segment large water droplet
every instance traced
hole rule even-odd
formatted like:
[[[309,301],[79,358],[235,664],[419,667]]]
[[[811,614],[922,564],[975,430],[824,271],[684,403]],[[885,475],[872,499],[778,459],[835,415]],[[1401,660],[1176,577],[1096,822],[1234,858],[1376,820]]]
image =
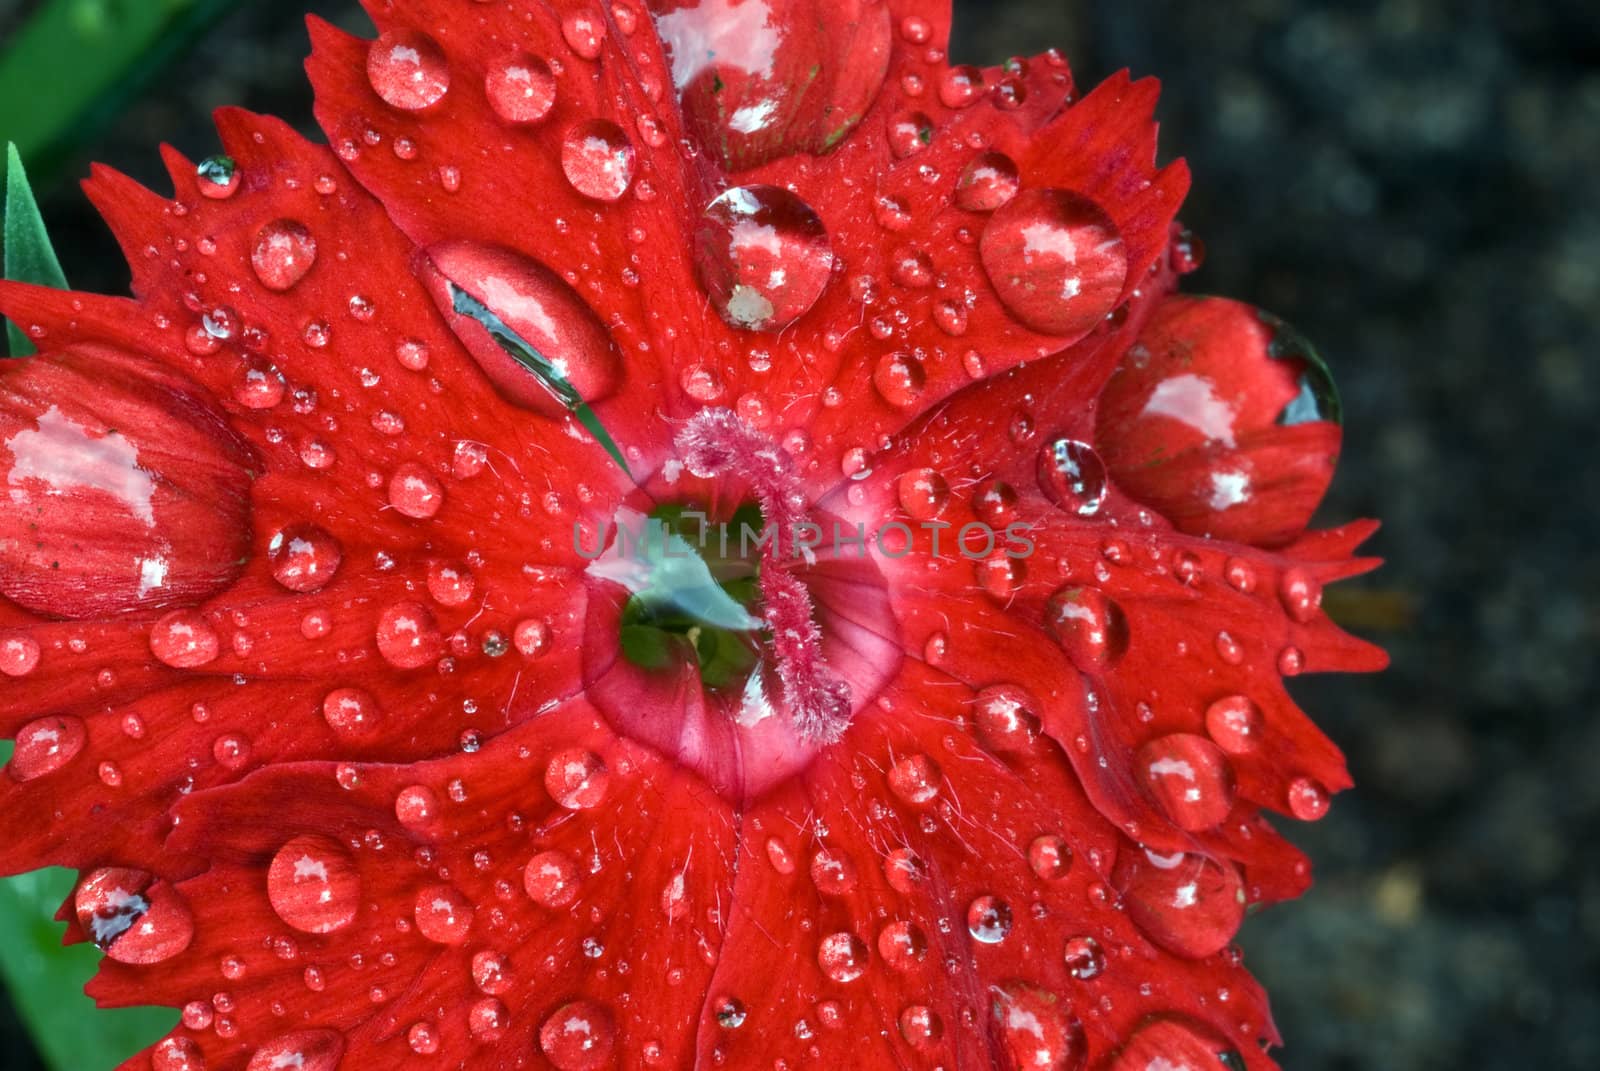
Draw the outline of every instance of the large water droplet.
[[[551,797],[562,807],[574,811],[594,808],[604,800],[612,776],[600,757],[592,752],[578,748],[570,748],[556,753],[549,759],[544,776],[544,784]]]
[[[252,267],[262,285],[275,292],[289,291],[311,270],[317,259],[317,243],[308,228],[297,220],[279,219],[264,225],[257,233],[251,256]]]
[[[84,877],[75,894],[74,905],[78,922],[91,939],[111,960],[132,965],[145,965],[161,962],[178,954],[188,947],[194,934],[194,920],[183,898],[172,888],[144,871],[127,868],[101,868]]]
[[[922,1052],[929,1052],[936,1048],[943,1036],[944,1031],[943,1022],[937,1013],[925,1005],[910,1005],[902,1010],[897,1021],[902,1037],[915,1049]]]
[[[993,895],[983,895],[972,901],[967,910],[967,926],[969,934],[982,944],[998,944],[1006,939],[1013,927],[1013,913],[1009,903]]]
[[[1290,812],[1296,818],[1303,821],[1316,821],[1325,816],[1330,806],[1329,794],[1322,784],[1310,777],[1297,777],[1288,785],[1287,796]]]
[[[1140,1026],[1106,1067],[1105,1071],[1151,1071],[1155,1069],[1169,1069],[1173,1071],[1221,1071],[1233,1067],[1244,1068],[1243,1061],[1235,1064],[1229,1058],[1237,1056],[1227,1042],[1199,1024],[1191,1024],[1171,1018],[1153,1018]]]
[[[558,851],[545,851],[533,856],[526,865],[523,877],[526,894],[536,903],[547,908],[558,909],[570,906],[577,898],[579,890],[579,871],[576,863],[566,853]]]
[[[898,921],[886,925],[880,932],[877,943],[879,955],[890,968],[900,971],[909,971],[914,969],[926,958],[929,946],[925,933],[913,922]]]
[[[490,64],[485,81],[486,93],[492,108],[503,121],[517,124],[534,123],[543,119],[554,105],[557,93],[556,79],[548,63],[541,58],[528,55],[515,55]]]
[[[27,723],[16,731],[15,749],[6,767],[7,773],[16,781],[25,782],[51,773],[63,767],[81,752],[87,740],[87,731],[83,721],[71,716],[51,716]]]
[[[334,689],[325,696],[322,706],[323,716],[329,727],[342,736],[355,737],[367,734],[376,729],[381,712],[375,699],[364,690],[353,688]]]
[[[997,684],[982,689],[974,699],[973,714],[977,735],[986,748],[997,753],[1024,752],[1031,748],[1042,728],[1036,701],[1022,687],[1012,684]]]
[[[814,306],[829,280],[834,262],[829,236],[816,212],[795,194],[776,186],[750,185],[726,190],[705,209],[695,235],[695,265],[701,282],[722,319],[734,327],[759,331],[779,331]]]
[[[173,1036],[162,1039],[151,1051],[151,1071],[206,1071],[206,1061],[199,1047],[191,1038],[180,1036]]]
[[[825,936],[820,942],[817,955],[818,962],[824,974],[832,981],[843,984],[855,981],[865,973],[869,958],[869,951],[866,943],[853,933],[837,932]]]
[[[377,625],[375,639],[380,653],[387,662],[399,669],[416,669],[435,661],[444,650],[444,642],[431,611],[421,603],[408,601],[389,606],[382,611]]]
[[[938,796],[942,780],[942,773],[937,763],[927,755],[918,753],[901,758],[891,768],[887,778],[891,791],[904,802],[918,805],[928,803]]]
[[[555,417],[575,408],[579,402],[593,403],[608,397],[622,381],[622,364],[610,336],[591,309],[554,272],[520,254],[499,247],[452,241],[428,247],[422,277],[442,314],[489,379],[512,402]],[[466,314],[458,299],[464,295],[488,313],[488,318]]]
[[[902,508],[915,520],[930,520],[942,513],[949,499],[949,487],[942,475],[932,468],[916,468],[903,473],[897,481],[897,496]]]
[[[1260,708],[1244,695],[1230,695],[1217,700],[1209,705],[1205,714],[1207,731],[1213,741],[1225,752],[1236,755],[1252,753],[1260,746],[1264,722]]]
[[[375,92],[389,105],[405,111],[419,111],[438,103],[446,94],[450,85],[450,71],[443,52],[433,39],[417,31],[399,30],[382,35],[369,46],[367,61],[368,78]]]
[[[1021,981],[1010,981],[992,988],[991,1016],[1002,1071],[1076,1071],[1084,1065],[1087,1052],[1081,1025],[1069,1006],[1059,995]]]
[[[1108,490],[1106,470],[1099,456],[1089,444],[1067,437],[1052,437],[1038,454],[1037,471],[1041,489],[1049,500],[1061,509],[1079,516],[1090,517],[1099,513]]]
[[[211,199],[226,199],[236,193],[240,186],[242,177],[232,157],[220,154],[207,157],[198,164],[196,170],[196,186],[202,195]]]
[[[1115,224],[1094,202],[1079,194],[1059,189],[1034,189],[1020,194],[995,212],[980,237],[980,254],[987,274],[1005,308],[1024,325],[1044,334],[1079,337],[1094,327],[1119,303],[1127,274],[1126,250]]]
[[[809,870],[813,883],[822,894],[835,897],[847,895],[856,888],[858,881],[858,872],[850,857],[824,847],[814,854]]]
[[[562,171],[574,189],[583,196],[602,202],[617,202],[631,185],[635,166],[635,149],[625,132],[612,121],[601,119],[592,119],[572,127],[563,140],[561,158]]]
[[[426,939],[442,945],[459,945],[467,939],[473,923],[474,907],[467,897],[452,886],[440,884],[421,890],[416,896],[413,913],[418,932]]]
[[[1045,621],[1052,634],[1076,666],[1085,673],[1100,671],[1116,663],[1126,651],[1129,641],[1129,631],[1126,618],[1119,606],[1099,589],[1069,585],[1056,591],[1046,603]]]
[[[1028,855],[1030,867],[1039,878],[1048,881],[1056,881],[1065,877],[1070,870],[1073,860],[1073,852],[1064,838],[1054,833],[1038,836],[1030,845]]]
[[[150,651],[158,660],[171,667],[183,669],[198,668],[216,659],[220,649],[220,642],[216,632],[200,611],[179,610],[166,614],[152,626],[149,638]]]
[[[891,405],[900,408],[907,408],[915,404],[923,389],[925,381],[925,374],[920,363],[905,353],[889,353],[880,358],[874,369],[874,384],[880,396]]]
[[[308,524],[291,524],[276,532],[267,546],[274,578],[284,587],[299,594],[319,591],[331,581],[342,560],[342,550],[336,539],[320,527]]]
[[[1234,868],[1195,854],[1163,855],[1146,850],[1132,849],[1120,853],[1113,874],[1113,884],[1122,893],[1129,918],[1154,942],[1178,956],[1200,959],[1220,951],[1232,940],[1242,922],[1245,903],[1243,886]]]
[[[1146,788],[1179,827],[1188,830],[1201,830],[1216,826],[1226,818],[1234,803],[1231,772],[1222,751],[1211,741],[1191,733],[1175,733],[1147,742],[1136,754],[1133,767]]]
[[[955,193],[955,202],[958,207],[969,212],[993,212],[1013,199],[1021,186],[1018,167],[1010,158],[999,152],[985,152],[973,158],[958,181]]]
[[[613,1017],[608,1009],[594,1001],[578,1000],[560,1007],[541,1025],[538,1042],[543,1053],[559,1071],[594,1071],[609,1066],[616,1035]]]
[[[356,916],[361,893],[360,873],[350,857],[332,838],[308,833],[290,840],[274,856],[267,873],[267,895],[274,912],[287,924],[300,932],[316,934],[331,933],[346,927]]]
[[[278,1038],[259,1047],[252,1056],[245,1071],[337,1071],[346,1044],[342,1034],[331,1030],[313,1030],[294,1033]]]

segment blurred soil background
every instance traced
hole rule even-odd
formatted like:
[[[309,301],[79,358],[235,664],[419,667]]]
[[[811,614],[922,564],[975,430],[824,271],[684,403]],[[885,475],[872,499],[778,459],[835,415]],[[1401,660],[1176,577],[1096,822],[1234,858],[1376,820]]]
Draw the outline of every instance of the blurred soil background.
[[[1302,902],[1254,917],[1241,935],[1249,964],[1268,986],[1287,1046],[1278,1056],[1293,1071],[1572,1069],[1600,1066],[1600,717],[1600,463],[1600,198],[1600,14],[1581,0],[987,0],[960,0],[953,58],[983,64],[1060,45],[1084,88],[1122,67],[1162,78],[1163,156],[1186,156],[1196,176],[1183,218],[1207,244],[1207,261],[1186,287],[1246,299],[1283,316],[1322,348],[1343,393],[1347,423],[1343,464],[1322,518],[1382,517],[1386,524],[1369,548],[1389,565],[1329,596],[1336,614],[1392,651],[1395,667],[1380,678],[1302,678],[1294,692],[1348,754],[1357,783],[1322,822],[1288,831],[1314,857],[1319,882]],[[215,150],[208,111],[227,102],[281,115],[313,133],[301,12],[309,9],[356,30],[364,25],[353,0],[241,0],[157,73],[129,86],[71,150],[34,175],[67,276],[80,288],[122,292],[128,276],[111,238],[72,182],[101,160],[165,190],[156,144],[168,139],[196,159]],[[40,1066],[17,1022],[0,1007],[0,1069],[36,1071]],[[38,4],[0,0],[0,42]],[[84,0],[107,7],[156,0]]]

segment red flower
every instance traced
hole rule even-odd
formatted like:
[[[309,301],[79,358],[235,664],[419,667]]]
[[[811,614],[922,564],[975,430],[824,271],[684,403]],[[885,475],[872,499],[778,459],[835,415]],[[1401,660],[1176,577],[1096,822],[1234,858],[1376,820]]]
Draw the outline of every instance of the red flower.
[[[44,352],[1,368],[0,661],[4,732],[18,740],[3,786],[0,867],[79,867],[68,931],[105,949],[97,999],[183,1007],[182,1026],[130,1067],[201,1069],[445,1067],[1011,1068],[1272,1067],[1259,1043],[1277,1041],[1262,994],[1228,946],[1247,907],[1300,893],[1308,868],[1261,812],[1316,818],[1348,780],[1341,757],[1285,693],[1281,676],[1382,664],[1319,611],[1321,585],[1372,566],[1351,554],[1372,526],[1305,532],[1338,452],[1336,413],[1317,358],[1278,323],[1234,302],[1171,295],[1195,250],[1173,223],[1188,171],[1154,167],[1153,82],[1116,77],[1081,98],[1055,52],[986,70],[945,66],[945,5],[917,0],[708,0],[537,5],[413,0],[368,4],[382,36],[367,43],[313,21],[310,69],[330,150],[263,116],[218,114],[227,161],[165,156],[178,190],[169,200],[102,169],[86,184],[133,264],[135,301],[4,285],[0,302]],[[777,537],[756,547],[716,547],[716,535],[750,522]],[[649,516],[659,544],[629,552],[620,530]]]

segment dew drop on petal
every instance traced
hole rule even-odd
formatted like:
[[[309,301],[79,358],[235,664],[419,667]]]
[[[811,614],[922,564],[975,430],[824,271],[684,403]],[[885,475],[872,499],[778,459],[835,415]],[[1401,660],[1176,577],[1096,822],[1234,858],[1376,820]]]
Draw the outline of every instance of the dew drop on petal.
[[[1080,337],[1098,324],[1120,301],[1127,274],[1126,250],[1116,226],[1098,205],[1084,196],[1061,189],[1034,189],[1019,194],[994,213],[980,236],[979,249],[984,268],[1002,304],[1020,323],[1043,334]]]
[[[471,972],[474,985],[480,992],[490,995],[500,995],[506,993],[511,987],[512,982],[509,965],[504,956],[491,950],[484,950],[474,954],[471,964]]]
[[[563,1005],[544,1021],[539,1032],[540,1049],[558,1071],[596,1071],[609,1066],[616,1038],[616,1031],[611,1011],[594,1001],[580,1000]]]
[[[167,960],[187,949],[194,936],[194,921],[187,904],[176,890],[141,870],[111,867],[98,869],[85,877],[74,895],[74,907],[79,923],[96,945],[112,960],[131,965],[147,965]]]
[[[163,1039],[155,1045],[151,1052],[151,1071],[206,1071],[206,1062],[198,1045],[191,1038],[180,1036],[172,1036]]]
[[[387,662],[399,669],[415,669],[435,661],[444,650],[444,642],[432,613],[421,603],[408,601],[392,605],[383,610],[378,620],[375,639],[380,653]]]
[[[911,1047],[921,1052],[929,1052],[936,1048],[943,1037],[944,1029],[940,1016],[926,1005],[909,1005],[900,1012],[897,1022],[901,1035]]]
[[[955,203],[960,209],[970,212],[991,212],[1003,206],[1016,195],[1020,187],[1019,171],[1016,164],[1007,156],[998,152],[985,152],[974,158],[959,177],[955,193]]]
[[[268,555],[275,580],[286,589],[299,593],[308,593],[320,590],[331,581],[342,560],[342,550],[336,539],[322,528],[309,524],[299,523],[286,526],[274,534],[268,545]]]
[[[982,689],[974,699],[973,716],[978,738],[988,750],[998,753],[1024,752],[1030,749],[1042,729],[1036,701],[1019,686],[1012,684],[997,684]]]
[[[468,1012],[468,1029],[473,1039],[480,1043],[489,1043],[499,1040],[504,1034],[510,1023],[510,1013],[505,1004],[498,999],[487,998],[474,1002]]]
[[[296,220],[278,219],[263,226],[257,233],[251,256],[252,268],[262,285],[275,292],[289,291],[312,269],[317,257],[317,243],[308,228]]]
[[[486,93],[491,106],[498,117],[507,123],[520,124],[535,123],[545,118],[553,107],[557,94],[557,81],[549,65],[544,59],[528,55],[515,55],[490,64],[485,81]]]
[[[605,22],[596,14],[584,12],[576,12],[567,16],[562,23],[562,34],[569,47],[583,59],[592,61],[599,58],[605,38]]]
[[[358,869],[348,854],[330,837],[309,833],[290,840],[274,855],[267,874],[267,895],[273,910],[289,926],[304,933],[327,934],[347,927],[355,918],[361,894],[361,882]]]
[[[891,768],[887,778],[890,789],[899,799],[912,804],[926,804],[938,796],[942,779],[942,773],[938,764],[928,756],[920,753],[900,758]]]
[[[1325,816],[1329,809],[1330,801],[1328,792],[1320,783],[1309,777],[1297,777],[1288,785],[1287,796],[1290,813],[1296,818],[1303,821],[1316,821]]]
[[[577,747],[556,752],[548,762],[544,777],[544,784],[551,797],[562,807],[574,811],[594,808],[604,800],[610,781],[610,772],[600,757],[592,752]]]
[[[1002,942],[1011,932],[1013,925],[1013,913],[1009,903],[993,895],[983,895],[972,901],[967,910],[967,928],[970,935],[980,943],[993,945]]]
[[[430,824],[440,815],[440,802],[436,793],[429,787],[422,785],[412,785],[404,788],[397,794],[394,809],[396,818],[404,827],[414,830],[422,829]]]
[[[1052,833],[1036,837],[1029,846],[1028,856],[1030,867],[1039,878],[1048,881],[1056,881],[1065,877],[1070,870],[1073,859],[1073,852],[1063,837]]]
[[[26,676],[36,668],[41,658],[41,648],[37,641],[31,636],[24,634],[14,634],[0,637],[0,674],[15,678]]]
[[[1122,893],[1129,918],[1155,943],[1173,954],[1194,959],[1204,958],[1226,947],[1238,930],[1244,916],[1244,888],[1236,871],[1230,866],[1193,854],[1164,855],[1146,850],[1132,849],[1120,853],[1112,877],[1113,885]]]
[[[869,958],[869,951],[866,943],[853,933],[837,932],[825,936],[819,944],[817,956],[819,966],[830,980],[842,984],[855,981],[865,973]]]
[[[815,853],[811,862],[809,872],[814,885],[823,895],[836,897],[846,895],[854,891],[858,883],[858,871],[848,856],[823,848]]]
[[[1322,585],[1303,568],[1291,567],[1282,573],[1279,584],[1279,594],[1286,611],[1293,620],[1303,624],[1312,620],[1321,606]]]
[[[1095,978],[1105,969],[1105,956],[1098,943],[1093,937],[1085,935],[1069,937],[1064,946],[1064,962],[1069,974],[1078,980],[1087,980]]]
[[[252,1056],[245,1071],[337,1071],[345,1046],[343,1034],[330,1030],[311,1030],[282,1036],[259,1047]]]
[[[418,932],[429,941],[444,945],[459,945],[466,940],[473,923],[474,909],[470,901],[452,886],[440,884],[418,891],[414,905],[413,914]]]
[[[391,506],[405,516],[421,520],[430,518],[437,514],[444,502],[445,492],[439,480],[426,468],[416,462],[406,462],[397,467],[390,479],[388,486],[388,499]]]
[[[210,199],[225,199],[232,196],[240,188],[242,175],[231,157],[219,154],[207,157],[198,163],[196,170],[196,186],[202,195]]]
[[[26,782],[59,770],[79,754],[87,741],[87,729],[80,719],[68,716],[50,716],[27,723],[16,731],[14,751],[5,769],[14,781]]]
[[[219,636],[199,611],[180,610],[171,612],[158,619],[152,627],[149,639],[150,652],[161,662],[174,668],[189,669],[205,665],[217,658],[220,648]]]
[[[908,355],[901,353],[889,353],[880,358],[874,369],[873,380],[878,393],[883,400],[894,407],[903,409],[913,406],[921,394],[925,383],[925,374],[920,363]]]
[[[1068,586],[1057,590],[1046,603],[1045,622],[1051,633],[1078,669],[1086,673],[1103,670],[1115,664],[1127,650],[1129,639],[1128,622],[1120,607],[1100,590],[1088,587]]]
[[[1257,705],[1244,695],[1229,695],[1217,700],[1209,705],[1205,713],[1205,722],[1208,734],[1214,743],[1228,754],[1237,755],[1249,754],[1259,748],[1264,725],[1262,713]]]
[[[450,71],[443,52],[433,39],[417,31],[399,30],[382,35],[370,45],[367,57],[367,74],[373,89],[387,104],[400,110],[419,111],[438,103],[446,94],[450,85]]]
[[[341,736],[356,737],[370,733],[377,727],[380,711],[376,701],[367,691],[355,688],[340,688],[329,692],[323,700],[322,709],[323,716],[330,728]]]
[[[636,153],[633,145],[623,130],[613,122],[603,119],[590,119],[571,128],[563,140],[561,151],[561,166],[568,181],[579,194],[596,201],[616,202],[623,196],[633,181]]]
[[[541,906],[554,909],[569,907],[577,898],[579,890],[579,869],[570,856],[561,851],[544,851],[533,856],[526,865],[523,877],[524,888],[529,898]]]
[[[1197,1023],[1189,1023],[1173,1018],[1161,1017],[1150,1019],[1136,1030],[1106,1067],[1104,1071],[1148,1071],[1165,1068],[1183,1071],[1190,1068],[1223,1071],[1232,1068],[1244,1069],[1245,1064],[1222,1038],[1212,1035]]]
[[[1078,1071],[1085,1063],[1087,1050],[1081,1025],[1071,1008],[1059,995],[1021,981],[1010,981],[992,988],[991,1016],[995,1040],[999,1051],[1001,1071]]]
[[[1216,744],[1196,734],[1174,733],[1146,742],[1135,755],[1134,769],[1146,789],[1179,828],[1194,831],[1211,828],[1221,823],[1232,809],[1233,791],[1231,771],[1221,750]]]
[[[880,932],[877,943],[879,955],[890,968],[900,971],[908,971],[917,967],[927,956],[929,947],[926,935],[915,923],[898,921],[887,924]]]
[[[899,477],[897,483],[897,496],[901,506],[910,517],[916,520],[928,520],[936,517],[944,511],[949,499],[949,489],[944,477],[932,468],[910,469]]]
[[[817,213],[794,193],[776,186],[752,185],[728,189],[706,207],[695,233],[694,260],[697,273],[719,315],[733,327],[757,331],[777,331],[790,324],[814,305],[831,277],[834,259],[829,237]]]
[[[1063,437],[1054,437],[1045,444],[1038,455],[1037,472],[1041,489],[1049,500],[1064,511],[1083,517],[1091,517],[1098,514],[1104,502],[1108,488],[1106,469],[1100,457],[1090,445],[1079,440]]]

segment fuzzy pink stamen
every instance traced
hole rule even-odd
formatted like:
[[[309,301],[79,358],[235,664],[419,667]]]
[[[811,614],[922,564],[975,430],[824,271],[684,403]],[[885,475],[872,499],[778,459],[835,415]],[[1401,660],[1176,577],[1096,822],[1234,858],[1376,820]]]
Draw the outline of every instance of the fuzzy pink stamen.
[[[770,632],[777,672],[797,730],[806,737],[826,742],[837,741],[849,724],[851,688],[828,668],[821,652],[821,631],[815,620],[812,601],[806,586],[782,565],[794,549],[796,530],[807,521],[805,495],[785,453],[772,441],[725,409],[706,409],[693,416],[676,437],[676,446],[689,470],[703,479],[728,474],[747,481],[768,525],[776,529],[775,537],[764,546],[759,582],[763,605],[762,614]]]

